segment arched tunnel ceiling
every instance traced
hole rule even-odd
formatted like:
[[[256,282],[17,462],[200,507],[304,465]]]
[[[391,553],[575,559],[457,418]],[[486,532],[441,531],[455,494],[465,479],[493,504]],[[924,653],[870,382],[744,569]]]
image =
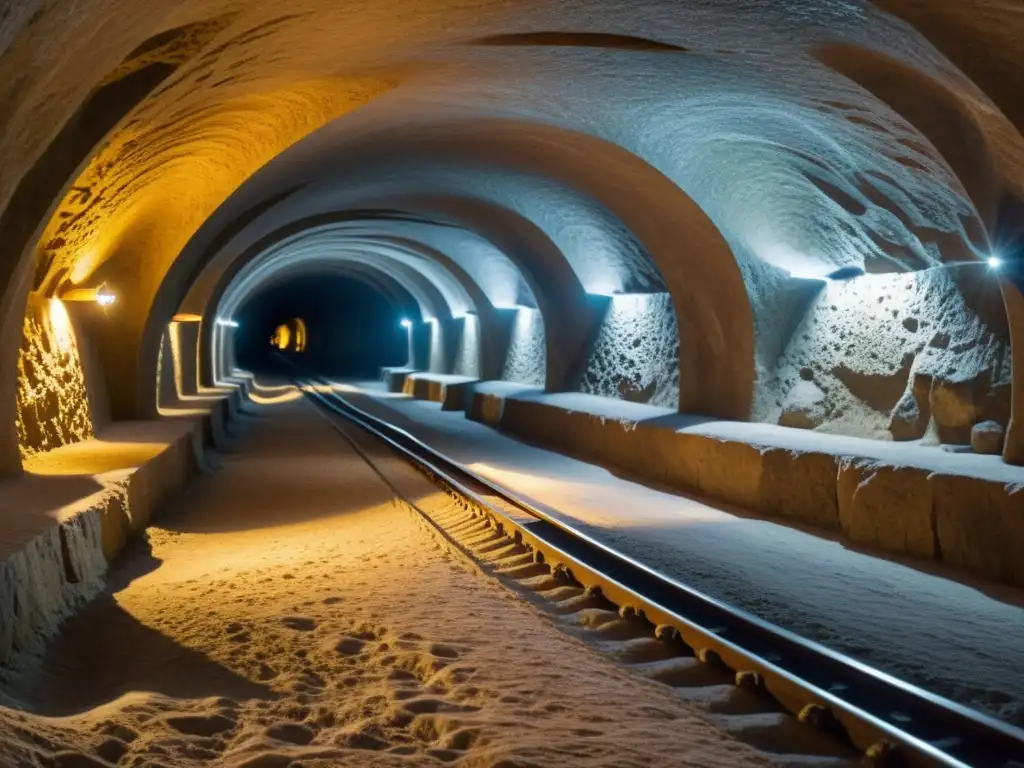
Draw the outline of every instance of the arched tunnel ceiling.
[[[1007,195],[1021,197],[1024,157],[1018,105],[999,78],[1023,68],[1020,49],[977,52],[977,40],[1021,25],[1019,10],[991,0],[952,4],[931,16],[919,0],[743,0],[562,3],[550,0],[463,2],[294,0],[285,11],[270,3],[212,0],[146,8],[121,0],[79,0],[74,14],[30,1],[0,22],[0,103],[9,117],[0,141],[0,203],[6,208],[0,258],[11,272],[26,276],[35,261],[37,286],[110,282],[124,294],[121,319],[136,348],[178,308],[205,261],[233,240],[225,230],[265,231],[282,217],[377,206],[432,220],[435,224],[367,224],[360,248],[381,249],[370,241],[397,235],[448,255],[496,302],[498,289],[473,273],[467,241],[494,264],[517,263],[499,282],[566,283],[568,294],[668,289],[684,335],[700,328],[713,337],[692,355],[697,366],[734,344],[738,358],[752,358],[751,314],[779,279],[758,280],[765,271],[820,276],[845,268],[898,272],[987,256],[994,206]],[[884,89],[885,74],[911,71],[917,79],[913,104]],[[950,126],[920,125],[921,104],[941,104]],[[119,121],[112,129],[89,122],[101,94]],[[148,93],[121,87],[129,73],[156,72]],[[4,317],[16,316],[23,276],[4,292]],[[522,255],[540,248],[549,270],[531,273]],[[29,201],[50,200],[53,216],[35,220]],[[956,153],[949,132],[973,143],[968,152]],[[953,19],[969,31],[959,42],[948,33]],[[968,164],[991,169],[967,179]],[[724,399],[739,402],[746,396],[740,387]],[[442,234],[441,218],[461,227]]]
[[[251,295],[262,288],[265,283],[297,269],[345,263],[358,264],[388,276],[401,285],[404,290],[415,298],[422,316],[445,318],[466,313],[475,307],[461,286],[435,262],[400,247],[350,238],[332,228],[323,228],[296,236],[263,253],[244,267],[234,278],[229,289],[220,299],[221,314],[230,314]]]

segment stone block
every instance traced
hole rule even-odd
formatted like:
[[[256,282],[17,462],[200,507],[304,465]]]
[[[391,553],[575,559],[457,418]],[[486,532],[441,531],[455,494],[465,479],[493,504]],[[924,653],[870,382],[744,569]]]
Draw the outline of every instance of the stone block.
[[[1024,485],[1007,485],[975,478],[935,473],[930,477],[938,542],[943,562],[966,569],[993,580],[1017,586],[1024,586]]]
[[[842,532],[852,541],[895,553],[931,559],[935,556],[935,537],[932,521],[932,491],[927,472],[919,469],[887,466],[867,460],[845,458],[840,462],[837,483],[838,516]]]
[[[971,430],[971,446],[974,453],[990,455],[1000,455],[1003,449],[1004,437],[1004,429],[997,421],[985,421],[974,425]]]
[[[500,425],[506,399],[500,395],[475,391],[469,399],[466,412],[467,418],[495,427]]]
[[[837,460],[833,455],[780,449],[768,449],[763,452],[763,465],[760,509],[770,515],[796,520],[800,522],[834,531],[840,530],[837,502]]]
[[[937,380],[932,383],[930,395],[930,406],[935,422],[938,427],[940,440],[944,443],[959,444],[969,444],[972,425],[980,418],[981,414],[976,395],[977,381],[952,382]]]

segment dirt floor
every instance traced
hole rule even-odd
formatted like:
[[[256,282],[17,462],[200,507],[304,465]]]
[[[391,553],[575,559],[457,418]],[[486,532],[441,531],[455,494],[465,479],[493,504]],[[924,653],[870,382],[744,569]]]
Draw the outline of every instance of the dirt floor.
[[[397,766],[443,764],[480,768],[525,768],[529,766],[734,766],[767,764],[766,758],[717,731],[667,688],[635,677],[557,628],[539,610],[482,573],[441,542],[305,400],[252,408],[232,452],[220,457],[221,471],[202,478],[112,570],[109,589],[68,622],[39,668],[11,692],[26,703],[24,709],[0,709],[0,766]],[[449,505],[448,499],[399,461],[386,458],[421,505]]]

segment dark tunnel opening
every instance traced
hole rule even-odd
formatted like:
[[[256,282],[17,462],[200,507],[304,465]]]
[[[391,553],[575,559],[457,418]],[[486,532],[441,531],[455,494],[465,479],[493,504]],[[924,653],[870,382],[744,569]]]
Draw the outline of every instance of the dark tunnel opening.
[[[332,273],[312,273],[295,277],[258,293],[241,306],[234,319],[237,323],[235,348],[237,365],[256,374],[284,375],[294,372],[286,360],[299,363],[310,372],[338,379],[357,379],[376,378],[380,366],[405,365],[408,353],[407,332],[402,326],[399,312],[384,295],[363,282]]]

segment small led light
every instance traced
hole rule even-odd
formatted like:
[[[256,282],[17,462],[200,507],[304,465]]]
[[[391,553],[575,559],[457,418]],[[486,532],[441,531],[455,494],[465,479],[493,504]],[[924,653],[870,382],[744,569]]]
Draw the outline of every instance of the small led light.
[[[998,257],[992,256],[987,259],[987,262],[990,268],[994,269],[998,269],[1001,265],[1002,261]]]
[[[408,319],[402,319],[400,323],[403,328],[410,329],[412,326],[412,322]]]
[[[115,303],[116,299],[116,295],[104,289],[101,289],[97,291],[95,299],[97,304],[104,306],[109,306]]]
[[[218,325],[226,327],[235,328],[239,328],[239,322],[228,319],[220,318],[216,321]]]

